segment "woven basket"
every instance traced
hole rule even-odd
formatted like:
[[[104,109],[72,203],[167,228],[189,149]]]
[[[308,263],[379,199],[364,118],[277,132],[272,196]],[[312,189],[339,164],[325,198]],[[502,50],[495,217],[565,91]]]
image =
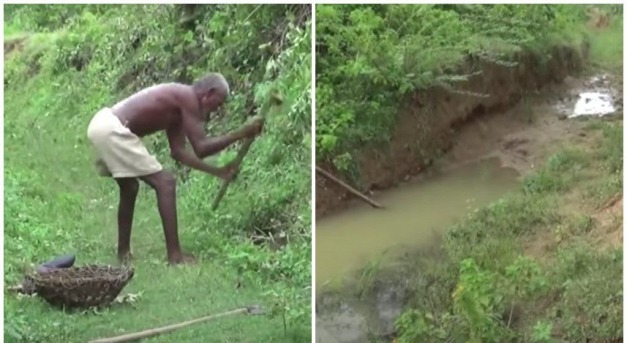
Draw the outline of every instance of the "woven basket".
[[[85,266],[55,269],[44,273],[35,273],[25,276],[25,282],[33,286],[36,293],[52,305],[61,307],[76,308],[98,307],[111,303],[134,276],[134,270],[129,267],[120,267],[97,265],[89,265]]]

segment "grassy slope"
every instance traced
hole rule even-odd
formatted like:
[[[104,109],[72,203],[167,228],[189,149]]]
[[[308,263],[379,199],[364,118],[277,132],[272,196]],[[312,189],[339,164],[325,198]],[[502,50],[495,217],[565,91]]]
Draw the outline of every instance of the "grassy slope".
[[[136,302],[94,312],[69,314],[52,309],[38,298],[20,298],[5,292],[5,341],[44,342],[77,342],[169,324],[252,304],[261,304],[269,311],[277,300],[288,305],[301,316],[297,321],[289,321],[286,336],[281,315],[227,318],[185,329],[147,342],[233,342],[309,341],[310,337],[309,318],[309,289],[310,249],[307,236],[298,237],[298,232],[306,232],[309,218],[309,201],[302,196],[309,191],[309,172],[302,163],[308,161],[307,144],[289,151],[288,160],[271,170],[263,162],[267,151],[281,146],[276,141],[282,118],[278,116],[268,121],[266,135],[253,148],[239,184],[234,184],[218,210],[212,213],[208,208],[218,189],[219,181],[193,172],[186,184],[179,184],[178,199],[180,235],[183,246],[201,258],[199,265],[173,268],[165,266],[165,247],[161,225],[153,192],[142,184],[135,215],[132,240],[136,275],[122,293],[141,294]],[[105,79],[94,78],[95,71],[51,73],[45,70],[38,74],[22,70],[23,83],[15,83],[5,90],[5,257],[5,284],[18,282],[22,271],[31,263],[38,263],[65,252],[77,252],[77,264],[98,263],[115,263],[117,190],[113,181],[96,177],[85,135],[86,126],[97,107],[120,99]],[[289,232],[293,243],[277,252],[252,246],[244,230],[256,216],[263,217],[267,208],[252,208],[250,192],[259,200],[276,207],[275,197],[296,192],[297,202],[275,209],[276,215],[293,216],[299,220],[290,224],[300,227]],[[308,62],[291,68],[303,70],[302,75],[309,75]],[[278,179],[284,180],[288,188],[269,187]],[[298,100],[285,93],[289,105]],[[161,156],[161,160],[170,165],[168,159]]]

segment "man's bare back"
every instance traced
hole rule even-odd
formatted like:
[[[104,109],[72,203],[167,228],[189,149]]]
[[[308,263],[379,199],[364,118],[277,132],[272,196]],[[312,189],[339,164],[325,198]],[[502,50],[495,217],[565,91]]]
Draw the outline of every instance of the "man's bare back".
[[[180,123],[183,113],[182,109],[187,109],[192,112],[187,114],[191,114],[200,115],[200,111],[197,98],[190,86],[176,83],[167,83],[153,86],[142,90],[117,103],[112,109],[114,113],[132,132],[141,137],[165,130]]]
[[[110,109],[104,108],[94,116],[88,128],[88,136],[98,154],[104,167],[108,167],[120,190],[120,201],[118,209],[118,227],[119,233],[118,256],[122,261],[130,257],[130,236],[135,203],[139,188],[138,178],[143,181],[156,191],[159,211],[163,223],[168,259],[173,265],[189,260],[181,250],[178,238],[178,232],[175,194],[176,182],[173,174],[163,169],[154,156],[150,155],[138,138],[161,131],[165,131],[171,151],[171,157],[184,165],[227,180],[233,176],[234,172],[232,163],[221,167],[213,166],[202,161],[206,157],[221,151],[238,140],[255,136],[260,133],[263,123],[260,119],[254,121],[235,131],[216,137],[208,137],[203,129],[209,113],[215,111],[222,106],[228,96],[229,90],[228,84],[222,75],[213,73],[191,85],[175,83],[166,83],[146,88],[121,101]],[[188,140],[192,148],[192,153],[185,148]]]

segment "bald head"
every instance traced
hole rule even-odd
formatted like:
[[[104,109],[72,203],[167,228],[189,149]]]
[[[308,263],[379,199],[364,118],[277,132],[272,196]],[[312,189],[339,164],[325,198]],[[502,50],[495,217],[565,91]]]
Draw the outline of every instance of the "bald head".
[[[230,90],[227,80],[221,73],[209,73],[204,76],[193,84],[192,87],[200,100],[204,109],[208,111],[215,111],[220,107],[229,96]]]

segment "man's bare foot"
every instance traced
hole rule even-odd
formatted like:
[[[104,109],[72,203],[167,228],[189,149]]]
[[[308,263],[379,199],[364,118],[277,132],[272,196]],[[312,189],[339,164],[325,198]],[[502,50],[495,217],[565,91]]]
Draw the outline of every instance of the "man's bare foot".
[[[177,255],[171,256],[168,259],[169,264],[172,265],[191,264],[195,264],[197,263],[197,259],[192,255],[187,253],[182,253]]]
[[[133,258],[132,253],[128,252],[119,252],[118,255],[118,259],[119,263],[123,264],[127,264],[131,262]]]

